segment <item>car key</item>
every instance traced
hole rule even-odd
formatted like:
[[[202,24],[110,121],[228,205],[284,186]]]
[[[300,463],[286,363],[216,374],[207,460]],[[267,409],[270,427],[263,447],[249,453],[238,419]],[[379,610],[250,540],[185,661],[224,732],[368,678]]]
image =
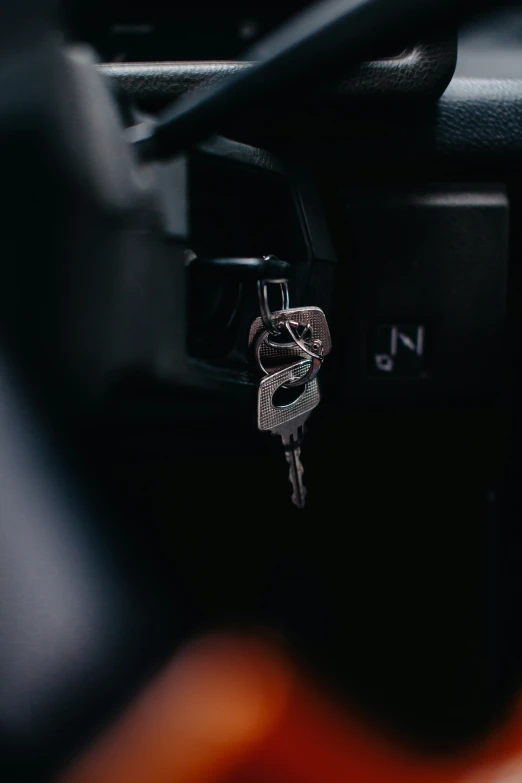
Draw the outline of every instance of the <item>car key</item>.
[[[315,378],[303,387],[299,397],[289,404],[282,406],[274,405],[274,397],[277,391],[286,384],[304,376],[309,372],[310,361],[304,360],[262,379],[260,383],[258,395],[258,428],[262,431],[269,431],[274,435],[279,435],[282,439],[289,468],[289,479],[293,487],[292,502],[300,509],[305,507],[307,491],[304,485],[303,468],[301,461],[301,444],[304,433],[304,426],[312,411],[316,408],[320,401],[319,385]]]

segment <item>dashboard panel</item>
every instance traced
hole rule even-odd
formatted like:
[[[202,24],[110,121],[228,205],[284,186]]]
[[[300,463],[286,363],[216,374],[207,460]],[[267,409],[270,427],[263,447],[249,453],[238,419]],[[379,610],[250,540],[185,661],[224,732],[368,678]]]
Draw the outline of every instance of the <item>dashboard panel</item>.
[[[245,51],[268,33],[311,4],[312,0],[231,0],[221,4],[210,0],[197,0],[191,3],[167,2],[163,0],[106,0],[61,0],[61,14],[71,39],[89,42],[98,53],[101,62],[109,63],[193,61],[237,61]],[[522,56],[520,52],[520,41],[522,37],[522,9],[511,9],[461,30],[457,74],[468,77],[520,78],[522,74]],[[400,53],[383,52],[374,59],[395,59]]]
[[[142,62],[179,60],[235,60],[251,45],[310,3],[305,0],[272,0],[262,3],[250,0],[228,0],[224,4],[209,0],[199,0],[189,3],[166,2],[162,0],[127,0],[111,0],[107,2],[75,2],[64,0],[61,9],[72,38],[89,41],[95,48],[104,62]]]
[[[225,3],[218,3],[211,0],[199,0],[189,3],[166,2],[162,0],[116,0],[88,2],[84,0],[62,0],[61,7],[62,20],[72,39],[89,42],[98,53],[101,61],[105,63],[183,61],[236,61],[251,46],[270,32],[313,3],[309,0],[271,0],[261,3],[257,0],[229,0]],[[398,57],[402,52],[381,52],[374,59],[386,59]]]

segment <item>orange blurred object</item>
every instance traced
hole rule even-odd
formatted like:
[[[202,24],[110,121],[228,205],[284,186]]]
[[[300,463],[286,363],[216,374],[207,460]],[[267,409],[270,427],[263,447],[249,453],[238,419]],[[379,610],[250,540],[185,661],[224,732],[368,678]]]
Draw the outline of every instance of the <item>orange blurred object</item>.
[[[334,705],[304,680],[279,651],[255,639],[221,636],[204,639],[188,647],[95,745],[63,777],[60,783],[352,783],[522,783],[522,702],[511,722],[486,744],[472,753],[444,760],[418,755],[386,739],[352,715]]]

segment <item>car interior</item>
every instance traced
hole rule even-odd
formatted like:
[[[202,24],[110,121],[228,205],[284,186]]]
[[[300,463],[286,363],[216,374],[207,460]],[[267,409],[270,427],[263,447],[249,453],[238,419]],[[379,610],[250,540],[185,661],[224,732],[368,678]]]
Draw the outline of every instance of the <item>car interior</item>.
[[[3,174],[0,390],[0,780],[59,783],[498,783],[522,781],[522,417],[522,5],[476,0],[236,0],[181,3],[171,0],[3,0],[0,33],[0,156]]]

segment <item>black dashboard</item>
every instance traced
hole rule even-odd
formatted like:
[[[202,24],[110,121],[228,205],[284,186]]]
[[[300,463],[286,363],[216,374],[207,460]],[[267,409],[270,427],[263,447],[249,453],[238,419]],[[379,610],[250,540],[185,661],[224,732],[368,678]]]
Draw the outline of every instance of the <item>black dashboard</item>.
[[[112,0],[108,2],[80,0],[61,0],[61,15],[71,39],[89,42],[97,52],[102,63],[193,61],[237,61],[244,52],[274,29],[311,4],[310,0],[271,0],[261,3],[256,0],[228,0],[223,4],[205,0],[184,4],[159,0]],[[461,30],[457,76],[486,78],[519,78],[522,74],[522,56],[519,45],[522,38],[522,11],[514,8]],[[395,58],[399,53],[383,52],[378,59]]]
[[[98,2],[88,3],[83,1],[79,3],[63,2],[63,11],[67,26],[73,37],[91,42],[104,62],[143,62],[177,60],[236,60],[246,48],[262,38],[274,28],[310,3],[305,0],[272,0],[262,3],[251,0],[228,0],[225,4],[204,0],[185,4],[160,0],[151,0],[145,3],[140,0],[112,0],[107,3]]]
[[[221,61],[238,60],[243,53],[273,30],[312,4],[312,0],[271,0],[261,3],[256,0],[228,0],[223,4],[205,0],[185,4],[155,0],[145,3],[140,0],[112,0],[105,2],[98,0],[94,2],[62,0],[61,7],[62,20],[72,39],[90,42],[103,62]],[[379,59],[395,58],[400,52],[379,52]]]

